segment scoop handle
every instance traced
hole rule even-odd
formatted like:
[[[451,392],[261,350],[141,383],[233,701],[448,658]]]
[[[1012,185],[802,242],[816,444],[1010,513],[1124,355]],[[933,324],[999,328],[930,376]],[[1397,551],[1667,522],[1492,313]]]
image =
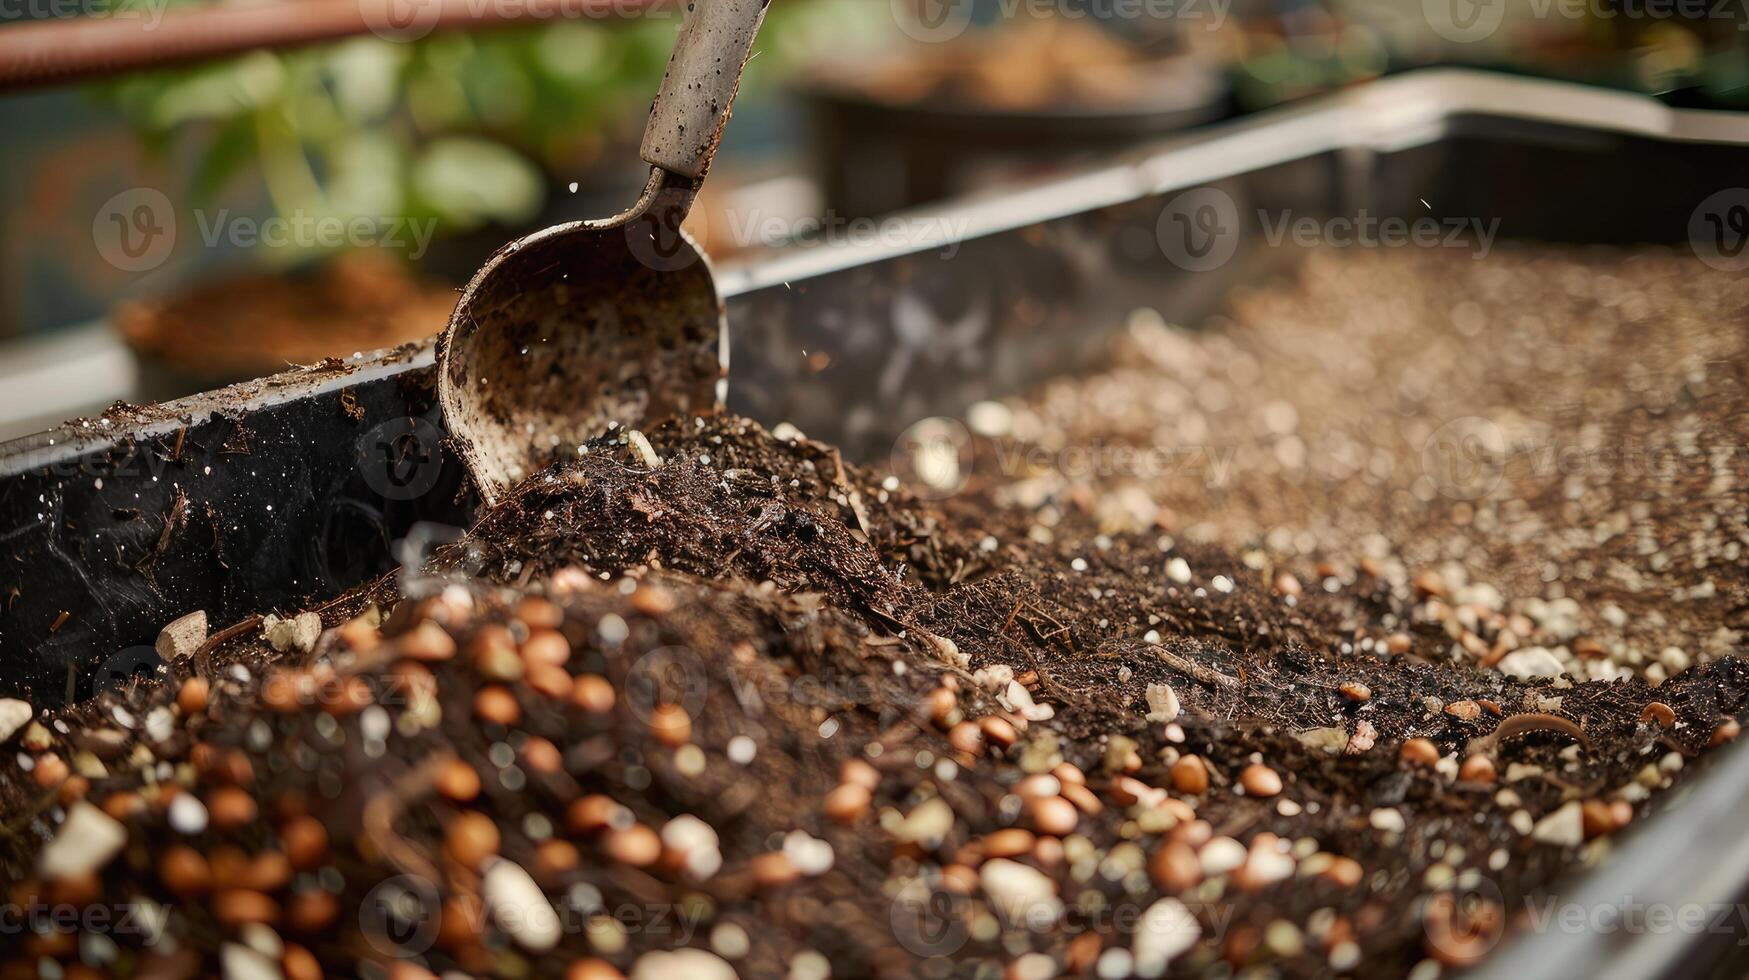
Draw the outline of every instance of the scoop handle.
[[[740,78],[770,0],[689,0],[689,8],[650,114],[640,150],[644,162],[695,181],[705,176],[719,143],[737,93]]]

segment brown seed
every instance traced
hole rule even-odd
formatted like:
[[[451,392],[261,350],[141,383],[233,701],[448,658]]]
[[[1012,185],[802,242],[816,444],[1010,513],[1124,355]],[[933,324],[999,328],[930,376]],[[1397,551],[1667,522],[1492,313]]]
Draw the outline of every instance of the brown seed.
[[[145,810],[145,800],[138,794],[124,789],[109,794],[100,805],[106,814],[119,821],[123,821]]]
[[[880,773],[869,763],[860,759],[852,758],[846,760],[840,765],[840,782],[862,786],[872,794],[878,788],[880,781]]]
[[[1057,795],[1062,787],[1061,781],[1048,774],[1033,774],[1022,779],[1012,787],[1012,792],[1024,800],[1029,800],[1034,798]]]
[[[538,596],[526,596],[517,605],[516,616],[532,629],[540,629],[553,630],[563,624],[565,614],[558,606],[549,600]]]
[[[310,951],[302,946],[294,944],[285,944],[282,956],[282,969],[286,980],[322,980],[323,974],[318,961]]]
[[[48,753],[38,757],[33,774],[34,780],[38,786],[44,789],[51,789],[59,786],[71,775],[68,765],[59,755]]]
[[[336,629],[340,639],[352,650],[359,653],[368,653],[376,649],[381,644],[381,635],[378,627],[363,617],[358,617],[344,623]]]
[[[184,682],[178,692],[177,704],[184,716],[192,716],[204,710],[207,705],[210,693],[210,683],[205,677],[191,677]]]
[[[249,792],[239,787],[229,786],[213,791],[206,802],[212,825],[220,829],[234,829],[254,821],[258,815],[258,808],[255,800]]]
[[[824,802],[824,811],[829,818],[844,824],[853,824],[868,811],[872,795],[865,786],[855,783],[841,783],[826,795]]]
[[[650,617],[662,616],[672,611],[676,604],[673,594],[662,586],[649,583],[644,583],[639,586],[631,597],[631,605],[639,614]]]
[[[280,828],[280,837],[291,865],[299,871],[309,871],[319,866],[328,855],[329,837],[325,826],[313,816],[299,816],[288,821]]]
[[[224,924],[233,927],[249,924],[273,924],[280,914],[278,906],[270,897],[257,891],[245,889],[229,889],[216,894],[210,906],[215,919]]]
[[[620,804],[608,797],[597,793],[577,799],[567,808],[567,824],[574,833],[581,835],[595,834],[617,824],[629,823],[629,812]]]
[[[1424,598],[1429,597],[1445,597],[1447,590],[1443,578],[1439,573],[1431,570],[1419,574],[1414,578],[1412,584],[1417,595]]]
[[[569,842],[554,837],[542,842],[536,847],[534,869],[536,876],[549,881],[556,880],[573,871],[579,866],[580,856],[577,847]]]
[[[1262,764],[1252,764],[1242,771],[1239,782],[1249,796],[1268,797],[1279,794],[1283,788],[1282,778],[1272,769]]]
[[[211,871],[206,859],[200,853],[185,845],[172,845],[161,855],[158,866],[159,876],[166,888],[180,897],[189,898],[201,895],[212,885]]]
[[[1009,858],[1030,852],[1035,845],[1035,836],[1030,832],[1021,828],[1009,827],[992,832],[983,839],[983,851],[988,858]]]
[[[1348,682],[1342,684],[1339,688],[1340,693],[1349,700],[1358,703],[1366,702],[1371,699],[1372,695],[1371,689],[1366,685],[1358,682]]]
[[[361,677],[354,676],[338,680],[323,689],[323,710],[334,717],[348,717],[362,711],[373,703],[375,699],[368,684]]]
[[[677,748],[690,742],[692,734],[692,720],[684,708],[676,704],[656,705],[650,712],[649,727],[652,736],[661,743],[672,748]]]
[[[979,886],[979,875],[974,869],[964,864],[954,863],[942,868],[940,881],[942,889],[955,894],[968,895],[974,892]]]
[[[481,688],[476,694],[474,700],[474,714],[485,722],[509,727],[516,724],[521,719],[521,708],[514,695],[508,688],[498,685],[492,685]]]
[[[331,893],[318,888],[295,893],[289,901],[286,912],[287,922],[296,931],[307,934],[316,934],[326,930],[338,919],[339,909],[338,899]]]
[[[603,841],[603,850],[612,859],[628,866],[642,868],[654,864],[661,856],[662,846],[659,836],[654,830],[642,824],[635,824],[623,830],[609,830]]]
[[[532,665],[525,674],[525,682],[531,688],[542,695],[554,701],[566,700],[572,695],[574,687],[573,677],[564,668],[548,665]]]
[[[444,847],[446,855],[458,864],[470,870],[478,871],[486,859],[497,854],[501,843],[499,830],[493,820],[484,814],[474,811],[463,811],[450,820],[446,828]]]
[[[541,737],[535,736],[529,738],[523,747],[522,753],[524,761],[530,770],[537,773],[549,775],[558,773],[563,767],[563,760],[561,752],[553,742]]]
[[[279,851],[265,851],[248,860],[238,881],[245,887],[267,893],[278,891],[289,883],[293,872],[290,861],[285,854]]]
[[[1119,775],[1118,779],[1112,779],[1110,788],[1106,791],[1111,794],[1112,802],[1118,803],[1119,807],[1131,807],[1156,794],[1153,787],[1130,775]]]
[[[439,767],[435,781],[435,787],[442,796],[456,802],[468,802],[477,797],[481,790],[481,780],[473,766],[463,760],[452,758]]]
[[[457,650],[454,640],[442,626],[429,619],[420,622],[396,641],[400,655],[417,661],[434,662],[444,661],[452,658]]]
[[[1386,639],[1386,651],[1392,655],[1402,655],[1408,653],[1412,647],[1412,638],[1408,633],[1397,632],[1389,635]]]
[[[318,887],[313,887],[307,890],[294,892],[288,901],[285,918],[288,925],[293,931],[309,934],[319,933],[329,928],[337,918],[339,910],[338,900],[334,895]]]
[[[1065,958],[1065,967],[1069,975],[1078,976],[1091,972],[1102,953],[1103,940],[1100,934],[1092,931],[1082,933],[1070,941],[1068,951]]]
[[[1074,832],[1079,823],[1080,813],[1070,801],[1060,796],[1039,797],[1031,801],[1028,808],[1032,824],[1038,832],[1058,837],[1066,836]]]
[[[1281,572],[1276,577],[1273,584],[1274,589],[1278,594],[1297,597],[1302,595],[1303,589],[1301,584],[1295,576],[1287,572]]]
[[[1617,828],[1610,806],[1606,801],[1591,799],[1583,802],[1581,809],[1583,832],[1588,839],[1609,834]]]
[[[1323,876],[1329,881],[1343,888],[1353,888],[1359,885],[1364,874],[1364,869],[1355,859],[1339,856],[1323,871]]]
[[[1615,828],[1619,830],[1632,822],[1634,815],[1633,805],[1623,799],[1610,802],[1610,813]]]
[[[761,888],[777,888],[791,884],[799,879],[799,875],[790,860],[781,852],[768,852],[757,855],[748,864],[756,882]]]
[[[1740,725],[1735,719],[1727,719],[1714,729],[1709,740],[1709,745],[1715,747],[1736,739],[1740,733]]]
[[[571,701],[576,707],[593,714],[605,714],[613,710],[616,698],[615,691],[611,683],[604,677],[594,674],[584,674],[576,677],[573,682]]]
[[[91,787],[90,781],[86,777],[74,774],[61,783],[57,796],[63,806],[68,806],[77,801],[85,798]]]
[[[1480,754],[1467,757],[1459,768],[1458,777],[1460,781],[1487,784],[1493,783],[1496,778],[1496,768],[1490,757]]]
[[[1472,700],[1459,700],[1446,705],[1444,709],[1445,713],[1460,720],[1469,721],[1479,718],[1482,712],[1481,706]]]
[[[1058,764],[1050,772],[1057,777],[1063,786],[1077,785],[1086,786],[1086,777],[1080,768],[1068,762]]]
[[[1638,718],[1642,722],[1655,721],[1659,726],[1667,728],[1673,726],[1675,719],[1675,714],[1672,708],[1663,702],[1654,701],[1646,705]]]
[[[1061,795],[1082,812],[1090,816],[1095,816],[1102,812],[1104,808],[1103,804],[1093,792],[1084,785],[1075,783],[1066,783],[1062,785]]]
[[[984,747],[984,737],[978,725],[970,721],[963,721],[951,727],[947,736],[949,743],[959,752],[972,756],[982,755]]]
[[[531,669],[538,665],[561,667],[569,661],[572,651],[569,643],[563,635],[551,628],[533,632],[524,643],[521,652],[526,663]]]
[[[1159,888],[1170,894],[1182,892],[1197,885],[1202,879],[1201,864],[1195,849],[1184,841],[1167,841],[1155,853],[1149,863],[1149,872],[1152,879]]]
[[[509,683],[520,679],[528,664],[517,651],[515,638],[505,626],[493,624],[482,627],[469,641],[469,658],[474,671],[487,680]]]
[[[980,729],[987,741],[1003,748],[1007,748],[1015,744],[1020,736],[1013,725],[1004,719],[994,716],[986,716],[980,722]]]
[[[1432,767],[1438,762],[1440,755],[1438,748],[1427,738],[1412,738],[1405,741],[1401,747],[1399,757],[1404,763],[1417,766]]]
[[[624,980],[624,975],[617,969],[605,961],[594,958],[586,958],[573,961],[566,967],[565,980]]]
[[[1209,774],[1207,766],[1201,757],[1194,755],[1183,755],[1171,767],[1170,776],[1173,787],[1177,792],[1193,795],[1200,795],[1209,789]]]
[[[957,697],[952,690],[945,687],[938,687],[931,690],[926,700],[928,713],[932,722],[939,727],[946,728],[957,706]]]

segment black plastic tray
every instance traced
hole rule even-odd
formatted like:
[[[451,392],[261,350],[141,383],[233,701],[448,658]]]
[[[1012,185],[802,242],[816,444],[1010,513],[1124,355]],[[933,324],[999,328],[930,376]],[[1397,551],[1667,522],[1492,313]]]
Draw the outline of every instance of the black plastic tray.
[[[1269,246],[1254,214],[1290,210],[1297,216],[1456,216],[1498,222],[1501,239],[1686,245],[1697,206],[1715,192],[1749,182],[1749,118],[1668,108],[1648,99],[1559,84],[1445,69],[1384,80],[1321,101],[1210,130],[1098,172],[915,216],[906,244],[816,247],[724,275],[733,342],[730,407],[771,424],[786,420],[864,460],[881,457],[906,425],[1082,367],[1136,308],[1150,306],[1171,322],[1194,323],[1219,307],[1232,284],[1294,259],[1289,249]],[[23,691],[48,704],[134,667],[165,621],[198,608],[218,627],[252,613],[321,599],[394,566],[394,543],[421,522],[464,525],[471,507],[432,403],[430,349],[417,347],[299,371],[155,407],[123,411],[0,446],[0,692]],[[1739,902],[1749,865],[1749,756],[1735,751],[1690,790],[1691,802],[1644,824],[1608,866],[1578,883],[1607,897],[1677,895],[1700,902]],[[1570,934],[1557,930],[1518,941],[1487,969],[1502,976],[1688,976],[1745,936],[1739,919],[1729,935]],[[1169,260],[1161,246],[1162,215],[1181,191],[1215,186],[1237,202],[1236,257],[1216,270],[1190,273]],[[1715,849],[1698,866],[1687,844]]]

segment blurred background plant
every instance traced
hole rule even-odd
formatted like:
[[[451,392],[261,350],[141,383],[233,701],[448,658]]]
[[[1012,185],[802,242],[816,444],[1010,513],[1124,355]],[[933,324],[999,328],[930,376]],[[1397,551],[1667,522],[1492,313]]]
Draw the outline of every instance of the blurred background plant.
[[[635,137],[670,50],[680,20],[676,3],[636,18],[563,20],[474,32],[440,32],[411,43],[368,36],[296,50],[258,51],[214,63],[138,74],[90,86],[97,101],[118,111],[153,156],[182,160],[173,170],[183,185],[164,190],[186,210],[212,207],[227,194],[255,180],[278,215],[372,221],[389,214],[413,222],[434,222],[440,237],[492,226],[519,227],[538,215],[554,192],[608,172],[636,170]],[[788,0],[773,7],[756,53],[772,70],[749,73],[750,101],[759,100],[761,84],[800,56],[798,39],[825,26],[813,0]],[[308,260],[305,244],[258,248],[263,263],[282,268]],[[115,11],[163,0],[110,0]],[[171,0],[175,6],[193,6],[200,0]]]

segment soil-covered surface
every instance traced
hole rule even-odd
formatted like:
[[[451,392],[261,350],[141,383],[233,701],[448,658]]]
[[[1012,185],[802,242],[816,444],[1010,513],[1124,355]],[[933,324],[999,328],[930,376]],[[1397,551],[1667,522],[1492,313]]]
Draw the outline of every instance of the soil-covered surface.
[[[1496,419],[1495,404],[1559,426],[1564,397],[1604,444],[1631,430],[1663,446],[1742,436],[1742,289],[1687,260],[1605,254],[1508,254],[1453,270],[1403,250],[1392,255],[1317,256],[1299,281],[1240,301],[1231,321],[1194,335],[1139,321],[1111,372],[970,413],[971,441],[924,449],[920,485],[845,464],[832,447],[726,415],[616,433],[527,482],[428,563],[295,618],[185,648],[168,675],[54,714],[0,714],[0,862],[15,908],[39,910],[0,974],[227,976],[792,977],[1214,974],[1256,966],[1291,975],[1429,976],[1485,956],[1530,900],[1606,854],[1749,710],[1749,665],[1729,656],[1648,676],[1624,651],[1730,653],[1742,564],[1722,553],[1744,510],[1736,483],[1602,486],[1531,494],[1509,458],[1483,493],[1424,457],[1434,417]],[[1643,302],[1675,324],[1674,354],[1627,342],[1569,345],[1555,353],[1610,392],[1512,380],[1525,315],[1559,340]],[[1218,486],[1123,465],[1068,466],[1061,450],[1074,446],[1225,447],[1238,462]],[[1436,332],[1479,317],[1484,334],[1432,377]],[[1369,481],[1311,473],[1332,454],[1360,460]],[[1626,552],[1594,525],[1627,507]],[[1560,673],[1589,659],[1622,667],[1595,681]],[[1602,603],[1660,621],[1613,628]],[[1531,274],[1562,290],[1488,292]],[[1645,571],[1631,589],[1610,562]]]

